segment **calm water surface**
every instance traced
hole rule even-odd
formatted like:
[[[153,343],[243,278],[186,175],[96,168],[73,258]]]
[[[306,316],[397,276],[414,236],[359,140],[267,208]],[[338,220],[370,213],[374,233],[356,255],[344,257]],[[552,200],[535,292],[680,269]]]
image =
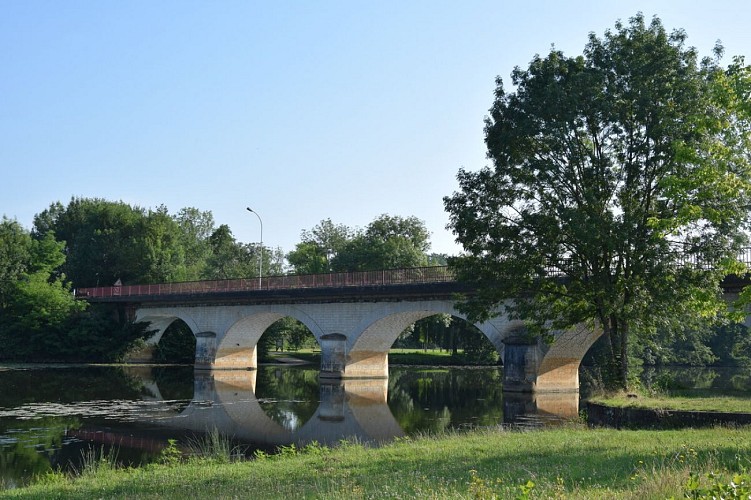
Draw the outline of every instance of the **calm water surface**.
[[[65,470],[80,468],[83,457],[93,451],[116,454],[118,461],[131,466],[152,462],[173,438],[186,453],[211,431],[218,430],[248,454],[258,449],[273,451],[277,446],[315,442],[332,445],[346,438],[376,444],[400,437],[458,429],[509,424],[541,426],[577,416],[578,395],[522,396],[503,395],[501,388],[502,373],[500,368],[460,369],[391,368],[389,380],[356,380],[319,382],[317,369],[306,367],[263,366],[257,371],[194,372],[192,367],[138,367],[0,368],[0,488],[9,488],[28,483],[32,477],[59,468]],[[717,371],[705,370],[690,374],[646,374],[657,381],[678,380],[688,386],[698,383],[702,387],[736,386],[749,390],[749,376],[721,375]]]

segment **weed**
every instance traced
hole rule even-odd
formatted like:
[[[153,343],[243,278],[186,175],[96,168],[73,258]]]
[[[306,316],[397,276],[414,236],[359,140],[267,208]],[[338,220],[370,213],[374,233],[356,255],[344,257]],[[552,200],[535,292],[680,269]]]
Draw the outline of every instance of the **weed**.
[[[173,439],[168,439],[168,446],[161,450],[158,458],[158,462],[165,465],[172,466],[179,464],[182,458],[182,453],[177,446],[177,440]]]
[[[277,451],[276,457],[281,458],[285,458],[294,456],[298,455],[299,451],[294,443],[286,446],[278,446]]]
[[[330,448],[321,444],[314,440],[302,448],[302,453],[309,455],[313,455],[318,456],[322,455],[330,451]]]
[[[503,483],[503,479],[496,478],[494,482],[490,482],[478,476],[476,470],[472,469],[470,471],[470,480],[468,484],[469,492],[472,498],[479,500],[495,500],[500,498],[493,489],[500,487]],[[531,480],[527,480],[526,482],[516,487],[518,493],[514,498],[517,500],[529,500],[536,484]]]
[[[683,487],[684,498],[693,499],[741,498],[747,499],[751,497],[751,474],[746,466],[749,460],[736,455],[736,460],[738,471],[728,480],[722,476],[711,472],[707,474],[707,479],[708,483],[705,487],[699,473],[691,472]]]
[[[485,479],[479,477],[476,470],[473,469],[468,472],[470,472],[469,491],[472,498],[479,500],[494,500],[498,498],[491,487]],[[496,481],[497,485],[502,484],[502,480],[498,479]]]

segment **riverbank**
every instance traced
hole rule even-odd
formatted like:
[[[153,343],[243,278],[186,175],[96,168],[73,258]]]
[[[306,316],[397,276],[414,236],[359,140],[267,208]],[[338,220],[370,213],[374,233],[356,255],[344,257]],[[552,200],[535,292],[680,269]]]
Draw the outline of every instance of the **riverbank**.
[[[498,429],[452,434],[433,438],[403,439],[380,448],[370,448],[352,443],[333,450],[313,446],[301,452],[287,447],[277,456],[234,463],[223,460],[194,459],[187,462],[149,466],[141,469],[113,470],[103,462],[93,463],[80,477],[71,480],[60,474],[48,475],[31,487],[1,492],[0,496],[11,498],[170,498],[450,498],[525,498],[525,491],[533,498],[679,498],[690,485],[692,474],[701,481],[694,488],[710,488],[712,481],[728,484],[734,474],[751,465],[751,433],[748,428],[736,429],[723,428],[674,431],[619,431],[574,426],[543,432],[523,432]],[[714,481],[707,478],[710,471],[719,475]]]
[[[617,408],[635,408],[657,410],[692,411],[734,413],[746,413],[751,414],[751,398],[746,394],[731,395],[713,393],[709,391],[692,391],[691,395],[681,394],[650,395],[618,393],[587,398],[590,402]]]

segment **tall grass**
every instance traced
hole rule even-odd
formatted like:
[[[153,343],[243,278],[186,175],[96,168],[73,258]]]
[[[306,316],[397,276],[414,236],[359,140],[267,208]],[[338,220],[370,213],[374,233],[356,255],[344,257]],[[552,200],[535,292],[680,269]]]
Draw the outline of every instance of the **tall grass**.
[[[103,445],[98,448],[90,446],[86,449],[81,451],[81,460],[79,465],[71,464],[70,466],[72,475],[80,477],[89,476],[95,476],[106,471],[112,471],[118,468],[120,465],[118,461],[118,450],[111,446],[108,450]]]
[[[244,457],[247,450],[247,446],[234,445],[231,438],[221,433],[218,428],[214,427],[206,432],[203,436],[189,439],[187,443],[188,452],[190,456],[213,460],[219,463],[227,463]]]

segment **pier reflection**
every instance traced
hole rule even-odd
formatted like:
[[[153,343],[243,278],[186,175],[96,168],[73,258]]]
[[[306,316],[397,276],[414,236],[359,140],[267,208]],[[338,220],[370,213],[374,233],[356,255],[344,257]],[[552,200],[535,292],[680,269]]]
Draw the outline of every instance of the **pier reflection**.
[[[157,417],[146,418],[147,422],[164,427],[201,433],[215,429],[232,439],[260,445],[280,446],[293,444],[302,446],[314,441],[327,445],[335,444],[344,439],[353,439],[365,443],[377,443],[387,441],[404,434],[387,405],[387,380],[353,380],[320,383],[318,405],[314,414],[304,422],[289,425],[289,419],[272,418],[275,412],[268,412],[264,407],[266,402],[256,396],[257,371],[216,371],[211,372],[196,372],[194,380],[194,397],[188,406],[178,414],[161,414]]]
[[[526,427],[544,427],[560,425],[564,423],[579,418],[579,392],[547,393],[514,393],[506,392],[503,397],[504,407],[504,423],[514,425]]]

